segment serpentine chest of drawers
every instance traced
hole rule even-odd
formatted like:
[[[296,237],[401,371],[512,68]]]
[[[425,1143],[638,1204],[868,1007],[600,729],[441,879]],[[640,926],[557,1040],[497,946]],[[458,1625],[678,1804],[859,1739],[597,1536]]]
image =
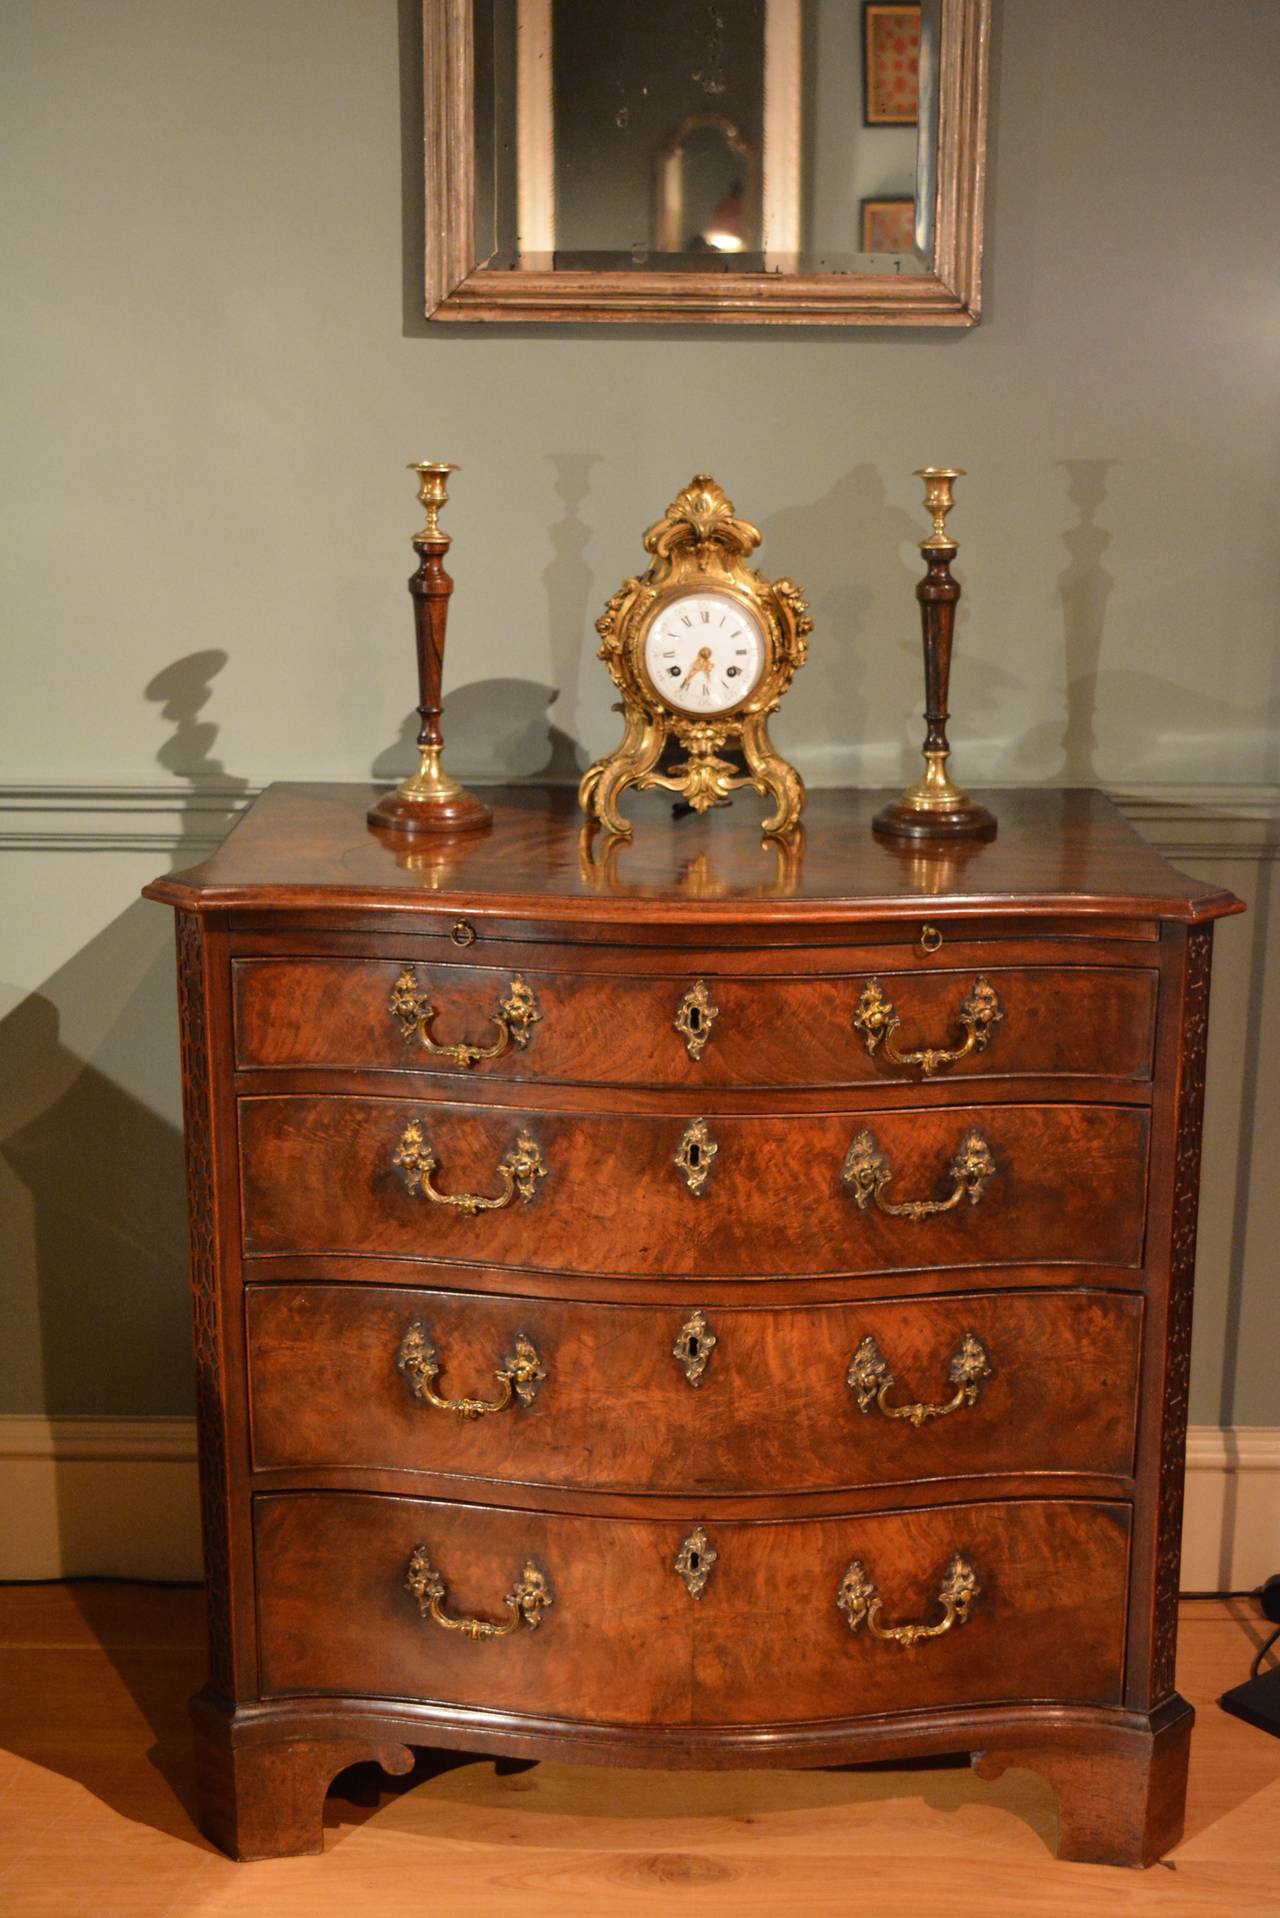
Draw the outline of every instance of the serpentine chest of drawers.
[[[631,843],[582,828],[570,791],[507,790],[486,835],[398,847],[366,826],[367,788],[272,787],[208,862],[147,889],[177,910],[211,1680],[194,1702],[207,1833],[242,1858],[318,1849],[327,1783],[362,1758],[402,1773],[415,1746],[665,1767],[816,1765],[969,1751],[983,1774],[1026,1764],[1058,1789],[1062,1856],[1147,1864],[1180,1835],[1191,1710],[1174,1690],[1177,1574],[1211,925],[1238,902],[1171,870],[1096,793],[1031,791],[986,795],[1002,822],[992,844],[936,856],[880,845],[867,828],[884,794],[817,793],[792,844],[763,840],[743,805],[701,820],[644,808]]]

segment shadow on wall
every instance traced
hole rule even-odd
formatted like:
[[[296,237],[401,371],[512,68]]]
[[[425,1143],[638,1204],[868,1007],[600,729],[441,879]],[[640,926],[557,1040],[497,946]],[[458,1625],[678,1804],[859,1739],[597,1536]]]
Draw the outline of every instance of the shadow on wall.
[[[233,821],[241,798],[250,789],[248,779],[228,773],[222,760],[212,753],[219,729],[214,722],[199,717],[213,696],[213,682],[229,661],[226,651],[208,648],[179,658],[153,676],[144,689],[144,698],[160,705],[162,719],[171,724],[174,730],[157,751],[156,760],[167,771],[183,782],[193,795],[213,790],[227,799],[224,825],[206,808],[184,810],[171,870],[191,863],[191,855],[220,839]]]
[[[1280,719],[1280,695],[1264,701],[1218,699],[1156,673],[1104,664],[1107,615],[1115,578],[1104,562],[1113,537],[1101,522],[1114,458],[1061,460],[1076,518],[1062,534],[1069,561],[1055,581],[1061,610],[1065,716],[1033,727],[1009,747],[1008,768],[1014,778],[1102,786],[1151,778],[1150,755],[1158,751],[1166,760],[1171,742],[1187,768],[1187,785],[1195,785],[1197,746],[1225,737],[1246,738],[1241,716],[1252,718],[1259,740],[1274,738]],[[1123,765],[1121,776],[1099,770],[1099,757],[1107,766]]]
[[[1069,483],[1069,497],[1080,517],[1062,536],[1070,562],[1058,577],[1057,588],[1062,608],[1064,653],[1067,677],[1067,719],[1062,741],[1063,762],[1072,777],[1096,784],[1095,762],[1098,743],[1096,728],[1097,681],[1100,666],[1106,608],[1115,579],[1102,562],[1113,537],[1095,518],[1105,499],[1108,472],[1117,462],[1110,459],[1061,461]]]
[[[816,500],[780,510],[761,523],[762,545],[756,560],[767,577],[790,576],[806,593],[816,628],[805,668],[797,677],[772,730],[778,747],[786,753],[789,739],[833,739],[838,753],[851,741],[864,752],[882,746],[901,750],[903,778],[911,771],[909,740],[898,729],[898,713],[918,710],[922,699],[919,640],[907,644],[910,666],[887,663],[888,636],[917,628],[914,595],[916,577],[906,557],[908,541],[915,547],[923,535],[917,518],[889,502],[884,479],[870,462],[857,465]],[[839,763],[805,765],[803,753],[795,753],[803,775],[815,786],[844,782],[850,775]],[[873,583],[885,579],[890,555],[895,556],[893,597],[879,596]],[[835,581],[823,590],[813,590],[813,581],[832,577],[832,554],[841,555]]]
[[[133,1415],[191,1409],[188,1317],[185,1283],[185,1212],[181,1138],[177,1127],[112,1078],[99,1061],[103,1052],[144,1057],[149,1048],[174,1047],[174,996],[167,942],[144,903],[138,900],[0,1022],[0,1150],[8,1182],[23,1190],[25,1203],[7,1210],[3,1238],[6,1265],[15,1280],[25,1271],[33,1277],[40,1325],[15,1329],[24,1343],[37,1337],[42,1355],[44,1408],[47,1414]],[[122,1002],[92,1061],[64,1043],[60,1032],[66,1009],[84,994],[119,991],[126,981]]]
[[[1006,708],[1028,683],[1020,655],[984,656],[981,636],[987,626],[981,599],[962,595],[958,610],[950,730],[957,779],[978,786],[1006,781],[1095,785],[1117,783],[1098,766],[1124,764],[1123,780],[1151,778],[1150,757],[1176,742],[1193,778],[1198,742],[1243,735],[1242,715],[1254,721],[1259,739],[1273,737],[1280,722],[1280,696],[1259,702],[1213,698],[1158,673],[1105,664],[1107,625],[1115,578],[1105,562],[1114,537],[1103,522],[1114,458],[1062,460],[1073,515],[1062,535],[1068,561],[1056,578],[1062,652],[1036,634],[1032,672],[1063,685],[1063,711],[1012,737]],[[869,463],[857,466],[818,499],[777,512],[764,522],[761,564],[768,576],[786,570],[803,586],[825,575],[833,583],[810,595],[816,630],[808,662],[789,693],[774,732],[783,751],[791,738],[831,743],[795,756],[811,785],[850,779],[849,748],[855,747],[867,781],[893,777],[877,769],[896,763],[903,778],[918,771],[923,693],[916,585],[922,573],[918,547],[926,529],[919,516],[891,504],[880,472]],[[956,576],[965,584],[963,539]]]
[[[14,1326],[19,1365],[37,1349],[43,1374],[43,1408],[49,1416],[181,1414],[192,1406],[184,1183],[172,932],[168,914],[136,897],[0,1021],[0,1166],[8,1193],[0,1242],[10,1298],[34,1301],[35,1322]],[[175,789],[182,816],[168,864],[191,865],[221,836],[249,782],[230,774],[212,752],[218,727],[201,717],[227,655],[209,650],[173,662],[145,688],[172,728],[156,759],[183,784]],[[91,849],[47,853],[50,887],[80,881],[91,898],[104,871]],[[124,836],[103,849],[128,853],[128,891],[136,885],[138,849]],[[73,1511],[64,1507],[64,1544],[74,1558]]]
[[[547,610],[553,670],[562,688],[576,687],[582,673],[603,671],[594,657],[599,641],[595,626],[606,596],[617,584],[614,580],[601,592],[586,558],[594,528],[582,514],[591,486],[591,469],[601,461],[598,454],[559,453],[547,456],[554,473],[555,490],[564,512],[547,530],[553,554],[542,573]],[[575,702],[564,715],[566,735],[576,739],[579,720]],[[584,770],[593,756],[578,746],[574,775]]]
[[[497,779],[575,784],[587,762],[577,742],[550,720],[549,714],[560,695],[556,688],[516,678],[495,678],[473,682],[449,692],[443,701],[444,765],[463,780]],[[417,713],[412,711],[404,720],[397,741],[377,755],[370,770],[375,781],[398,781],[416,766]]]

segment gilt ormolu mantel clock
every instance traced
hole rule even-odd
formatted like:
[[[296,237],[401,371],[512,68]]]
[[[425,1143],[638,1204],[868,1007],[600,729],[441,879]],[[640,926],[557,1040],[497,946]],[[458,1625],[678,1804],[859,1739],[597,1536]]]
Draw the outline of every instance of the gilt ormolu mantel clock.
[[[740,518],[714,478],[698,474],[643,537],[653,561],[641,577],[628,579],[610,599],[596,626],[602,642],[599,652],[622,696],[623,738],[611,754],[592,765],[582,779],[579,796],[584,810],[616,834],[629,834],[632,828],[617,807],[626,788],[671,790],[698,813],[727,802],[734,791],[749,787],[772,800],[774,809],[764,822],[766,833],[784,833],[796,824],[806,800],[799,772],[773,750],[767,722],[804,660],[812,624],[802,592],[790,579],[768,580],[745,563],[762,538],[757,527]],[[725,754],[741,754],[742,766]],[[671,762],[670,750],[686,755]]]

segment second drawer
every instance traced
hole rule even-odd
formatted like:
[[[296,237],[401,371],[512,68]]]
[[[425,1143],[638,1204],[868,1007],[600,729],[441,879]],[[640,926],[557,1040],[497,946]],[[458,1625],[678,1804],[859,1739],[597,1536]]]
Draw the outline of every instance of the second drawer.
[[[245,1250],[260,1255],[363,1254],[620,1277],[827,1275],[1065,1262],[1136,1266],[1142,1257],[1149,1112],[1141,1107],[1055,1103],[758,1115],[553,1110],[317,1094],[242,1098],[239,1105]]]
[[[1141,1300],[1116,1292],[984,1293],[918,1302],[727,1308],[578,1303],[370,1285],[270,1284],[252,1287],[247,1304],[254,1464],[259,1469],[337,1467],[418,1471],[596,1490],[683,1494],[835,1489],[944,1477],[1038,1472],[1128,1474],[1133,1454]]]

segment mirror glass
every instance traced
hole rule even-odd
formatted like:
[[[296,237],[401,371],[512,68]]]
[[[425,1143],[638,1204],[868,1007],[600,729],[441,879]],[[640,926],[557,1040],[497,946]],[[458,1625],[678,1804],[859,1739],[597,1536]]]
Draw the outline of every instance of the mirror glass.
[[[475,112],[475,234],[479,261],[488,269],[912,275],[929,270],[937,170],[937,60],[940,0],[891,4],[845,0],[646,0],[644,6],[588,0],[479,0],[474,10]]]

